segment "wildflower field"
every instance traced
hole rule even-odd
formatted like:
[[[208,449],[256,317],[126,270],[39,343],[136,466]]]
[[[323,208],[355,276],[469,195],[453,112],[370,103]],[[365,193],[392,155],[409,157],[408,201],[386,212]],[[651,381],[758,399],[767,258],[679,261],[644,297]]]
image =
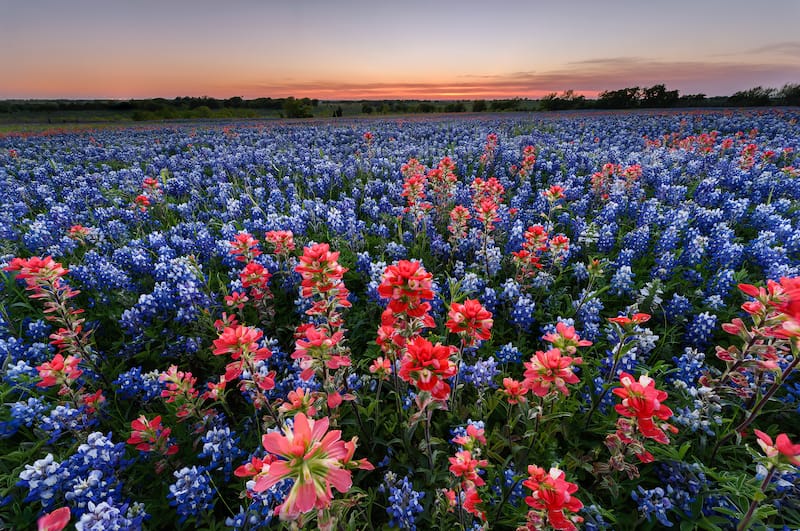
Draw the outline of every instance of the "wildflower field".
[[[0,136],[0,528],[19,529],[385,529],[800,529],[800,383],[796,369],[800,342],[800,111],[779,109],[757,112],[741,111],[482,116],[292,123],[185,124],[154,128]]]

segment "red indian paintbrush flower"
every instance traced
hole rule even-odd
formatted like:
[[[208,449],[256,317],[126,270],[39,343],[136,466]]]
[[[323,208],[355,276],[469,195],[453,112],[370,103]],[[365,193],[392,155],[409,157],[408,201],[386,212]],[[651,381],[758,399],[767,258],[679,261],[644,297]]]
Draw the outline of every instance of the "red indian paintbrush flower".
[[[44,515],[37,520],[37,531],[61,531],[68,524],[71,517],[71,513],[69,507],[62,507]]]
[[[244,262],[251,261],[262,253],[258,248],[258,240],[254,239],[250,233],[238,233],[229,243],[231,247],[229,253],[235,256],[237,261]]]
[[[169,442],[170,428],[162,428],[160,415],[149,420],[143,414],[131,422],[132,431],[127,443],[133,445],[138,450],[145,452],[155,451],[163,455],[172,455],[178,452],[179,448],[178,446]]]
[[[352,487],[351,468],[373,469],[372,465],[365,460],[351,461],[357,439],[346,442],[341,440],[341,430],[328,430],[330,421],[327,417],[316,420],[308,419],[304,413],[299,413],[294,417],[293,428],[284,427],[284,433],[274,432],[262,436],[262,444],[267,451],[281,458],[264,467],[257,477],[253,491],[262,492],[284,479],[293,479],[294,483],[284,502],[276,510],[282,520],[296,520],[300,515],[315,509],[325,509],[331,505],[333,488],[344,494]]]
[[[492,313],[485,309],[478,300],[471,299],[467,299],[463,304],[457,303],[452,304],[448,313],[448,320],[445,325],[451,332],[462,335],[465,339],[467,346],[473,346],[480,340],[488,340],[491,336],[491,329],[493,324]]]
[[[449,471],[456,476],[462,478],[462,482],[468,482],[477,487],[485,484],[485,481],[480,477],[478,467],[487,467],[488,461],[484,459],[479,460],[474,458],[469,450],[463,450],[456,453],[454,457],[448,457],[450,464]]]
[[[577,347],[591,346],[593,342],[581,338],[576,332],[574,327],[560,321],[557,323],[555,333],[547,333],[541,338],[545,341],[553,343],[554,347],[570,355],[574,355],[577,351]]]
[[[429,391],[436,399],[444,399],[449,395],[450,387],[442,380],[456,375],[456,367],[450,358],[455,353],[455,347],[438,344],[434,345],[426,339],[420,336],[415,336],[407,345],[398,374],[400,378],[415,385],[422,391]]]
[[[526,370],[524,374],[525,378],[523,385],[541,398],[546,395],[554,388],[559,392],[565,395],[569,395],[569,391],[565,384],[579,383],[579,379],[573,371],[574,365],[582,363],[582,358],[578,357],[563,356],[558,347],[545,352],[537,351],[530,361],[524,363]]]
[[[758,442],[768,458],[773,459],[782,460],[783,458],[793,465],[800,466],[800,444],[793,444],[786,434],[782,433],[777,436],[774,445],[772,438],[765,433],[755,429],[754,432],[758,438]]]
[[[60,354],[56,354],[50,362],[46,362],[36,367],[38,371],[41,381],[37,383],[37,387],[50,387],[56,385],[67,386],[70,382],[75,380],[84,372],[77,367],[81,359],[70,355],[65,358]]]
[[[338,263],[339,252],[331,252],[328,243],[320,243],[304,248],[303,254],[299,259],[299,264],[294,268],[301,276],[302,297],[307,298],[312,297],[314,290],[324,295],[334,290],[345,290],[344,298],[346,298],[346,289],[341,281],[344,274],[347,270]],[[346,301],[342,301],[342,306],[349,306]]]
[[[265,233],[265,240],[274,246],[273,254],[280,255],[288,255],[290,252],[295,250],[295,245],[293,237],[293,232],[288,230],[279,230],[275,231],[269,231]]]
[[[553,467],[547,473],[543,469],[534,465],[528,465],[529,478],[523,482],[524,486],[532,490],[532,494],[525,498],[525,502],[535,510],[545,512],[548,524],[557,530],[572,531],[577,529],[574,522],[582,522],[583,518],[576,515],[567,515],[567,512],[575,513],[583,507],[583,503],[572,495],[578,490],[578,485],[565,481],[565,473],[557,468]]]
[[[667,420],[674,414],[669,407],[662,404],[668,396],[666,392],[656,389],[654,380],[646,375],[641,375],[638,381],[631,375],[623,371],[620,376],[622,387],[612,389],[613,393],[623,399],[622,403],[615,406],[616,411],[621,415],[631,418],[635,421],[640,433],[645,436],[663,444],[668,444],[670,440],[662,428],[668,429],[674,433],[678,432],[676,428],[664,422],[659,428],[652,419]]]
[[[433,275],[425,270],[418,261],[401,260],[395,265],[390,265],[385,269],[382,282],[377,289],[379,296],[390,300],[388,307],[394,313],[405,313],[412,317],[421,317],[428,312],[430,305],[421,301],[425,299],[433,299],[432,283]]]

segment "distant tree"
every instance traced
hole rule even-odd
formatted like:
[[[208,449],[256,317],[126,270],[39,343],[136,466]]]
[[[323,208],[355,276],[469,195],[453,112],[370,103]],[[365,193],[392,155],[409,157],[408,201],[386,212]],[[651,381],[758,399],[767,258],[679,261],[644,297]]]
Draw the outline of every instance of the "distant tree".
[[[417,112],[426,113],[433,113],[437,111],[437,107],[433,103],[429,102],[420,102],[417,108]]]
[[[624,109],[637,107],[641,98],[641,93],[639,87],[630,87],[616,90],[601,92],[598,99],[597,106],[601,108],[618,109]]]
[[[667,91],[665,85],[661,84],[658,84],[651,87],[644,88],[641,93],[642,98],[640,104],[643,107],[655,107],[657,108],[674,106],[678,100],[679,94],[677,90]]]
[[[293,97],[287,97],[283,103],[283,109],[284,117],[289,118],[308,118],[313,117],[310,107],[310,101],[305,103],[306,98],[302,100],[298,100]]]
[[[452,102],[445,105],[444,111],[450,113],[465,112],[466,108],[463,102]]]
[[[478,113],[483,112],[485,112],[487,108],[487,105],[485,100],[476,100],[472,102],[472,112]]]
[[[782,100],[782,103],[786,105],[796,106],[800,106],[800,84],[785,84],[778,94]]]
[[[539,100],[539,109],[548,111],[557,110],[579,109],[587,106],[585,96],[576,94],[572,88],[563,92],[560,96],[553,92],[546,95]]]
[[[517,109],[522,101],[522,100],[518,98],[502,100],[493,100],[490,105],[490,111],[512,111]]]
[[[232,97],[225,101],[225,107],[237,108],[241,108],[243,105],[243,100],[242,98],[237,96],[238,97]]]
[[[371,114],[375,111],[374,110],[373,106],[370,104],[366,102],[362,104],[361,112],[365,114]]]
[[[333,117],[342,117],[343,113],[343,110],[341,106],[340,105],[336,107],[333,112]]]
[[[736,92],[728,98],[728,102],[730,105],[741,106],[766,106],[770,105],[772,97],[776,95],[777,90],[773,88],[766,88],[759,86],[747,90]]]

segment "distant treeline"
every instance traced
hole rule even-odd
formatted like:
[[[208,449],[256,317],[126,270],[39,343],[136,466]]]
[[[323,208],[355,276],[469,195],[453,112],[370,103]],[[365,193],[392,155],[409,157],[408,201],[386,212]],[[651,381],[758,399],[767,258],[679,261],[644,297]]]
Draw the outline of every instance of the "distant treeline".
[[[694,94],[680,95],[678,90],[667,90],[663,83],[650,87],[632,87],[601,92],[596,100],[587,99],[571,90],[566,91],[561,94],[551,93],[539,100],[539,109],[545,110],[661,108],[684,107],[740,107],[782,105],[800,106],[800,84],[787,84],[781,89],[757,87],[737,92],[730,96],[709,98],[704,94]]]
[[[787,84],[781,89],[757,87],[725,97],[708,97],[704,94],[681,95],[677,90],[668,90],[662,83],[651,87],[631,87],[601,92],[597,99],[589,99],[570,90],[549,94],[538,100],[523,98],[496,100],[450,101],[402,100],[327,101],[307,98],[259,98],[246,100],[240,97],[221,99],[206,97],[179,97],[174,99],[112,100],[12,100],[0,101],[0,113],[116,112],[136,121],[172,119],[259,117],[267,115],[289,118],[327,117],[340,117],[346,115],[373,114],[438,113],[572,110],[585,109],[617,109],[695,107],[731,107],[785,105],[800,106],[800,84]]]

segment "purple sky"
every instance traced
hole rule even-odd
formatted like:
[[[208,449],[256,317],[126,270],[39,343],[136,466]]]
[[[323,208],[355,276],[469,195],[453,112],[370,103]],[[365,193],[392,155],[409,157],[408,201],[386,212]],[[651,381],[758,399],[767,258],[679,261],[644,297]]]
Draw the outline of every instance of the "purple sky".
[[[668,3],[620,0],[555,2],[501,0],[351,1],[317,0],[273,1],[149,0],[121,1],[77,0],[0,0],[0,98],[127,98],[193,96],[281,97],[290,95],[328,99],[395,98],[465,99],[507,97],[534,97],[570,89],[592,96],[601,90],[663,83],[686,94],[726,95],[758,85],[779,87],[786,83],[800,83],[800,1],[676,0]]]

